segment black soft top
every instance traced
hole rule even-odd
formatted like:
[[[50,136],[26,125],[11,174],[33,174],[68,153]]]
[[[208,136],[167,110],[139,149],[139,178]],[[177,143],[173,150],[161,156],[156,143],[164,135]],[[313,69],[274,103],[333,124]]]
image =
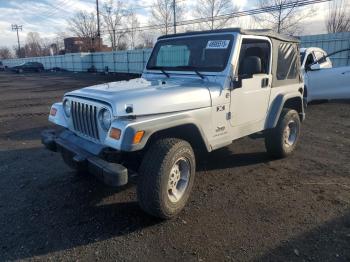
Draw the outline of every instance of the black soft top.
[[[265,36],[282,41],[287,42],[292,42],[297,43],[301,42],[297,38],[290,36],[279,34],[269,29],[261,29],[247,30],[239,28],[227,28],[223,29],[210,30],[200,31],[194,31],[183,33],[164,35],[158,38],[158,40],[176,37],[185,36],[197,35],[215,33],[239,33],[245,35],[250,35]]]

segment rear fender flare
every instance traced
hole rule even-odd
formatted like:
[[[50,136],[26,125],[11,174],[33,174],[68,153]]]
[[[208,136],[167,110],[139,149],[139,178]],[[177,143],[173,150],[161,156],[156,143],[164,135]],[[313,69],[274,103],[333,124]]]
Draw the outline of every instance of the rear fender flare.
[[[300,92],[292,92],[294,93],[281,94],[277,95],[273,102],[271,104],[269,109],[267,118],[265,124],[265,129],[268,129],[276,127],[278,121],[283,108],[288,100],[297,98],[300,102],[300,106],[301,110],[297,110],[302,120],[304,119],[304,107],[303,98]]]

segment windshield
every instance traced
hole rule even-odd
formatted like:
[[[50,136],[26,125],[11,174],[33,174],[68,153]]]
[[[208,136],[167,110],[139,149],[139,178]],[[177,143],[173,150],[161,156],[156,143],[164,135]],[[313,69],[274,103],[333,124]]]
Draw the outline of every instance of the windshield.
[[[192,36],[176,39],[170,39],[159,41],[154,48],[146,68],[149,69],[159,69],[177,71],[194,71],[219,72],[225,69],[230,55],[234,37],[228,34],[221,34],[219,35],[197,36]]]

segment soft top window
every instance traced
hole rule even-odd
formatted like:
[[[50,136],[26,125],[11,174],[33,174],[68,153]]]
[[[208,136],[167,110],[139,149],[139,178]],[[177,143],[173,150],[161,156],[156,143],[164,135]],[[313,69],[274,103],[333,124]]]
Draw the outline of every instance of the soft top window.
[[[157,43],[152,53],[147,65],[146,69],[160,69],[176,71],[192,71],[194,70],[212,72],[218,72],[223,71],[226,67],[231,51],[234,38],[233,35],[227,34],[222,34],[218,35],[198,36],[190,36],[176,39],[168,39],[160,41]]]
[[[286,43],[282,43],[279,45],[278,56],[277,66],[277,70],[276,74],[277,80],[294,79],[298,77],[298,64],[297,66],[298,60],[298,53],[295,45],[294,44]]]

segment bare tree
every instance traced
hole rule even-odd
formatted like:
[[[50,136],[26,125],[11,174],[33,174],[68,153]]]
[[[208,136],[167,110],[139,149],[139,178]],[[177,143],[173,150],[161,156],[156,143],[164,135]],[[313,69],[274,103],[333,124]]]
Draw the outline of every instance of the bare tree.
[[[20,50],[19,50],[17,45],[14,45],[12,48],[14,52],[16,58],[24,58],[25,56],[25,48],[21,46]]]
[[[174,0],[155,0],[153,9],[152,9],[151,13],[152,17],[150,23],[153,25],[162,25],[162,29],[161,30],[162,34],[166,34],[166,35],[171,32],[171,28],[173,27],[173,10],[174,12],[173,5]],[[176,15],[176,21],[177,21],[181,20],[183,13],[183,7],[180,3],[176,3],[176,7],[175,11]]]
[[[256,20],[261,26],[269,28],[279,33],[291,34],[291,35],[299,33],[301,29],[301,25],[302,21],[310,15],[313,11],[313,9],[304,10],[298,7],[298,0],[258,0],[258,8],[267,8],[272,6],[277,7],[272,10],[265,13],[254,16]]]
[[[216,20],[216,16],[218,16],[232,13],[238,10],[238,8],[234,6],[232,0],[198,0],[194,10],[196,18],[210,18],[199,26],[203,29],[208,29],[212,30],[221,28],[225,27],[232,18],[228,17],[224,19]]]
[[[42,45],[42,40],[39,33],[35,32],[29,32],[26,37],[26,42],[24,47],[26,55],[26,56],[33,57],[41,56],[42,54],[42,48],[41,43]]]
[[[102,15],[104,22],[104,26],[108,33],[109,38],[113,51],[122,49],[125,45],[123,41],[125,37],[126,33],[124,21],[124,17],[126,16],[124,9],[123,3],[119,0],[115,2],[112,0],[110,0],[104,4],[103,9]]]
[[[56,34],[56,35],[52,40],[52,48],[54,49],[53,53],[56,54],[60,54],[65,53],[65,49],[64,40],[66,38],[68,38],[68,34],[65,32],[60,32]]]
[[[49,38],[42,38],[41,41],[41,56],[48,56],[52,55],[57,54],[57,50],[56,49],[54,53],[53,46],[54,46],[53,39]]]
[[[140,25],[136,14],[134,9],[131,9],[129,13],[128,14],[128,35],[130,39],[130,45],[131,49],[134,49],[136,45],[136,41],[138,32],[138,28]]]
[[[13,58],[13,56],[9,48],[7,47],[0,47],[0,59],[8,59]]]
[[[350,31],[350,11],[349,2],[347,2],[343,0],[334,0],[333,2],[329,3],[329,11],[328,16],[326,22],[326,26],[328,33],[330,33],[345,32]]]
[[[140,45],[139,43],[136,47],[135,45],[135,49],[152,48],[153,48],[155,41],[156,36],[155,35],[152,31],[145,31],[140,33]]]
[[[101,40],[96,38],[98,38],[97,25],[97,19],[95,14],[94,13],[90,13],[83,11],[81,11],[77,13],[68,21],[69,25],[69,30],[72,32],[84,42],[85,46],[84,46],[82,51],[91,51],[95,50],[98,46],[97,42]]]

